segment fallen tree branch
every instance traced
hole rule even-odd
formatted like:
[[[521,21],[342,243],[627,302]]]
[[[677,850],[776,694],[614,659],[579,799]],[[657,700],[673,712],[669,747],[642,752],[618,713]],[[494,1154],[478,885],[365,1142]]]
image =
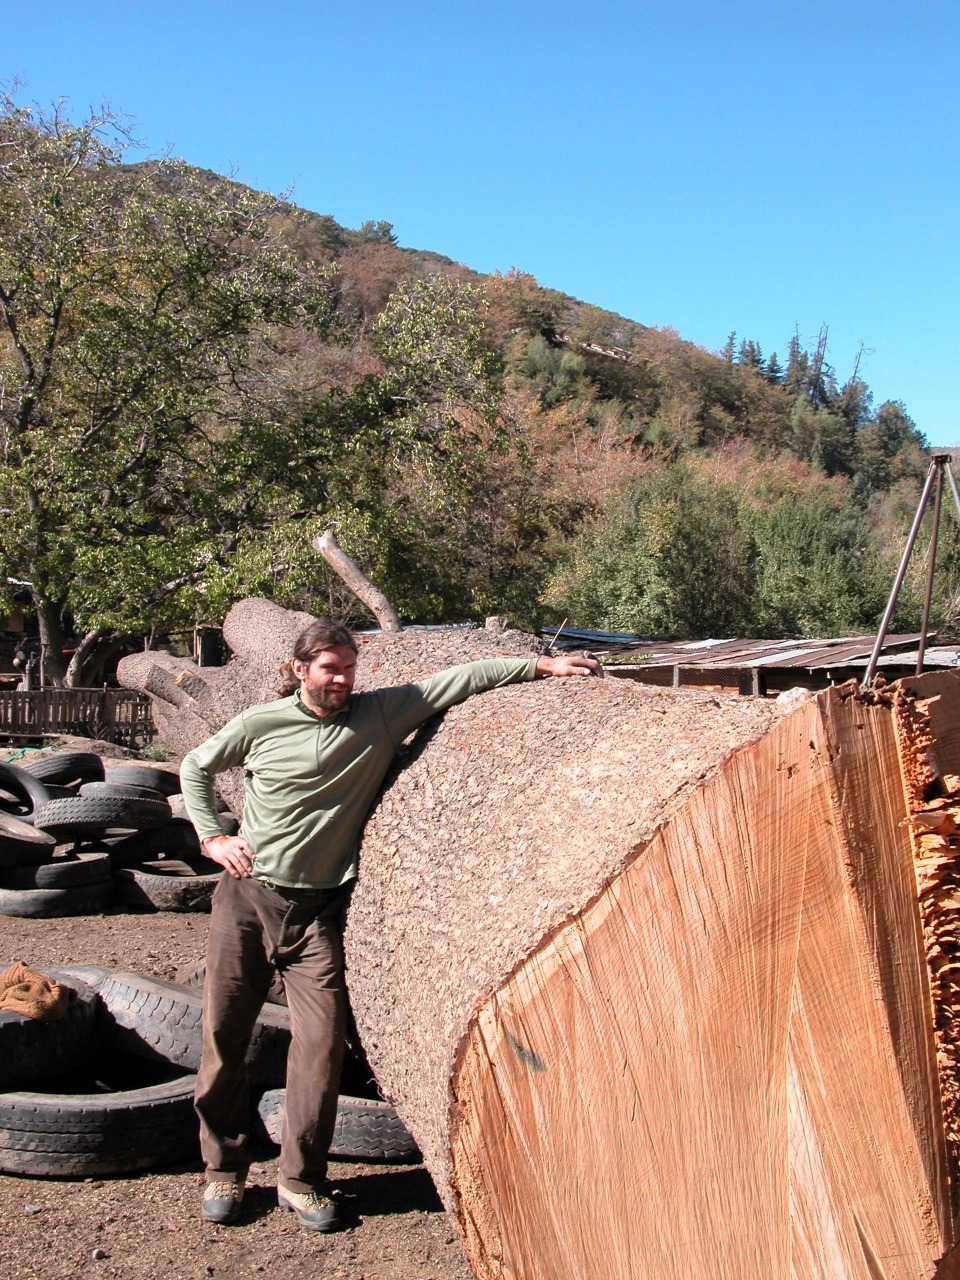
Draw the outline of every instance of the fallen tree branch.
[[[332,530],[328,529],[320,536],[313,539],[311,545],[325,560],[363,604],[372,612],[383,631],[401,631],[402,625],[398,615],[387,598],[363,573],[356,564],[340,547]]]

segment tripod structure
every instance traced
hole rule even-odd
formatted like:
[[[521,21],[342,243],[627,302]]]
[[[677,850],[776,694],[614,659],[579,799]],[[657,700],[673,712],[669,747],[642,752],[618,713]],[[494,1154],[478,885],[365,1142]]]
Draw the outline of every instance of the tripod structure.
[[[914,546],[932,491],[934,492],[933,524],[928,560],[922,624],[919,641],[916,674],[922,674],[927,631],[929,619],[940,518],[944,475],[948,478],[959,519],[960,515],[960,495],[949,454],[937,454],[932,457],[920,500],[868,665],[864,679],[864,687],[869,686],[875,678],[878,661]]]

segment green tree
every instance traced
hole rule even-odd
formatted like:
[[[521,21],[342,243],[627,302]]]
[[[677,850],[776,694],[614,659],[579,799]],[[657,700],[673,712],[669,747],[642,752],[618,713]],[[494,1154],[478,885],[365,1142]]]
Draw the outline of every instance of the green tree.
[[[295,447],[280,455],[260,504],[261,519],[240,531],[234,554],[206,578],[207,598],[222,612],[239,594],[264,593],[293,608],[328,608],[332,598],[342,614],[355,609],[323,572],[309,548],[310,537],[332,523],[343,546],[377,582],[408,622],[437,622],[503,611],[533,626],[545,567],[535,553],[556,518],[518,425],[504,409],[501,369],[486,343],[484,298],[473,286],[446,277],[402,281],[373,325],[372,339],[379,361],[377,371],[316,397],[288,430]]]
[[[552,346],[541,334],[535,334],[527,344],[525,354],[519,366],[520,372],[536,386],[542,406],[547,409],[576,398],[588,392],[589,385],[584,358],[577,352]]]
[[[386,221],[378,220],[368,220],[361,225],[358,233],[360,238],[364,240],[385,243],[395,246],[398,242],[391,223]]]
[[[843,416],[823,407],[816,407],[801,399],[794,404],[789,417],[789,445],[795,456],[814,465],[830,476],[840,473],[853,474],[856,457],[856,434]]]
[[[755,552],[753,592],[754,634],[771,637],[857,634],[876,629],[892,579],[892,570],[874,539],[862,511],[840,490],[815,483],[773,496],[754,506],[747,517]]]
[[[791,337],[788,348],[787,364],[784,372],[783,385],[787,395],[795,400],[805,393],[809,368],[809,356],[802,346],[799,338],[799,334],[795,332]]]
[[[874,416],[861,427],[857,439],[857,470],[874,490],[883,490],[905,477],[921,477],[925,472],[928,464],[925,456],[926,440],[906,411],[902,401],[885,401],[877,410]]]
[[[109,630],[178,616],[191,617],[209,569],[230,553],[256,496],[264,431],[243,384],[270,325],[326,322],[330,294],[318,273],[303,269],[276,243],[271,225],[278,202],[169,161],[126,167],[121,162],[128,140],[119,117],[104,109],[73,125],[58,105],[49,113],[21,108],[7,95],[0,104],[0,588],[27,596],[38,616],[44,679],[55,684],[64,681],[63,641],[69,626],[88,631],[81,654]],[[270,469],[280,463],[284,448],[271,439]]]
[[[759,343],[752,340],[743,340],[740,345],[738,359],[740,365],[748,368],[759,369],[763,368],[763,355]]]
[[[467,283],[438,276],[400,284],[374,325],[373,342],[384,368],[382,375],[359,392],[369,396],[368,425],[351,444],[355,465],[344,468],[331,487],[343,544],[358,554],[406,618],[432,622],[506,609],[532,623],[542,573],[530,551],[544,531],[546,515],[522,433],[503,411],[502,369],[488,348],[485,327],[486,303],[479,291]]]
[[[753,554],[750,536],[741,526],[736,495],[728,486],[678,465],[650,472],[614,499],[588,532],[573,564],[557,575],[551,588],[551,604],[576,625],[637,633],[695,638],[739,635],[748,631]]]

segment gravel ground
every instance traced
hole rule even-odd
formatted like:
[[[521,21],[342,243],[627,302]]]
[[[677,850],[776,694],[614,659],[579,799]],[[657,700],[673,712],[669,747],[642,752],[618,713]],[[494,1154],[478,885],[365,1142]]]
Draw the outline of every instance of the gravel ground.
[[[341,1200],[344,1228],[330,1237],[306,1232],[275,1204],[276,1160],[267,1157],[252,1166],[242,1222],[229,1228],[204,1224],[198,1215],[203,1179],[199,1161],[129,1178],[57,1180],[0,1175],[0,1280],[54,1280],[95,1277],[125,1280],[186,1280],[266,1274],[273,1280],[335,1280],[470,1280],[471,1273],[452,1223],[442,1209],[428,1172],[422,1167],[331,1163],[331,1178]],[[45,919],[0,918],[0,958],[19,959],[36,968],[58,964],[93,964],[172,980],[180,966],[196,964],[204,954],[208,916],[200,914],[129,914],[118,911],[101,916]]]

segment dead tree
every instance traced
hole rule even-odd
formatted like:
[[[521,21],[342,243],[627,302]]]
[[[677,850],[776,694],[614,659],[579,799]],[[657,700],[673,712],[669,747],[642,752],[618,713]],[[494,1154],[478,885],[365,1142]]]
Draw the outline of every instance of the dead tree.
[[[398,615],[388,599],[362,572],[356,564],[341,548],[332,529],[327,529],[322,535],[312,540],[312,545],[357,597],[371,611],[383,631],[401,631],[401,623]]]
[[[400,1109],[460,1230],[474,1274],[483,1280],[633,1280],[706,1274],[728,1280],[948,1278],[952,1264],[957,1125],[953,979],[960,894],[953,804],[960,808],[960,681],[953,676],[926,676],[872,701],[831,689],[784,715],[771,702],[605,681],[544,681],[497,690],[455,708],[413,740],[367,824],[347,930],[348,976],[359,1031],[382,1088]],[[360,663],[368,684],[408,678],[450,663],[450,636],[400,633],[363,646]],[[276,616],[263,645],[275,648]]]

